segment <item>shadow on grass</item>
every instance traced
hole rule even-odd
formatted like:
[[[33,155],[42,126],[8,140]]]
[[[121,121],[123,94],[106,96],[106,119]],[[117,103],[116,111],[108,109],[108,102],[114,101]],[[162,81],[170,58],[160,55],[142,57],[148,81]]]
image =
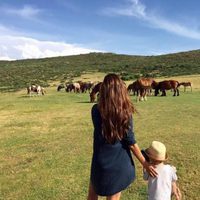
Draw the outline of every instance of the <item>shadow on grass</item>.
[[[32,98],[30,96],[26,95],[22,95],[22,96],[17,97],[19,98]]]
[[[89,101],[79,101],[77,102],[75,103],[89,103],[93,104]]]
[[[38,98],[42,96],[40,95],[36,95],[32,96],[26,95],[22,95],[16,98],[31,98],[29,99],[34,98]]]

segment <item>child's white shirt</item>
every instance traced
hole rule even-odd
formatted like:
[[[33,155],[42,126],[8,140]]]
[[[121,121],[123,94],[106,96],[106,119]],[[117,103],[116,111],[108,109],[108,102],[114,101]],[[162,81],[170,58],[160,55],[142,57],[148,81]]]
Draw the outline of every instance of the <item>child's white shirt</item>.
[[[172,186],[172,182],[177,181],[176,168],[167,164],[168,165],[164,165],[163,163],[160,164],[155,167],[158,174],[158,176],[156,177],[151,177],[145,170],[144,173],[144,177],[143,175],[144,180],[148,180],[148,200],[170,200],[171,198]]]

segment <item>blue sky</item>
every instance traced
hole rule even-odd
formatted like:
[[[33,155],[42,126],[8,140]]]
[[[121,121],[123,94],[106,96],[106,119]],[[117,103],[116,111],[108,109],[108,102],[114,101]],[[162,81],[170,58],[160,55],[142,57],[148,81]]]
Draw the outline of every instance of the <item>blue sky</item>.
[[[0,0],[0,60],[6,60],[49,57],[56,56],[73,55],[92,52],[111,52],[119,54],[140,55],[157,55],[197,49],[200,49],[200,0],[136,0],[42,0],[38,1],[34,0]]]

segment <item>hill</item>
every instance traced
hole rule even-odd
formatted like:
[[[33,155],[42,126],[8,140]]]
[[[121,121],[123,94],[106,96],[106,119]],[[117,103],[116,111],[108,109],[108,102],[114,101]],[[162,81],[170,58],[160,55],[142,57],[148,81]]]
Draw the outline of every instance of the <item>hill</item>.
[[[0,91],[14,91],[25,87],[29,84],[37,83],[47,87],[49,81],[58,80],[62,82],[71,80],[85,72],[97,71],[100,72],[112,72],[119,73],[124,80],[128,80],[137,78],[141,76],[149,76],[153,77],[187,75],[196,74],[200,74],[200,50],[196,50],[192,51],[156,56],[140,56],[122,55],[110,53],[94,53],[71,56],[37,59],[32,59],[12,61],[0,61]]]

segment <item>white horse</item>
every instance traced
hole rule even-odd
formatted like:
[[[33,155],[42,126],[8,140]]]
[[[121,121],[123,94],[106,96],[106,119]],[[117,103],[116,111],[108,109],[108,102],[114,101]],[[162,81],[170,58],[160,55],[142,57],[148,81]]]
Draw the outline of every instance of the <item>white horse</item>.
[[[39,85],[30,85],[32,86],[28,86],[27,89],[27,94],[29,94],[29,96],[32,96],[33,93],[36,93],[38,95],[44,95],[45,93],[45,89]]]
[[[74,92],[76,93],[80,93],[80,89],[81,89],[80,83],[76,82],[74,83],[73,84]]]

